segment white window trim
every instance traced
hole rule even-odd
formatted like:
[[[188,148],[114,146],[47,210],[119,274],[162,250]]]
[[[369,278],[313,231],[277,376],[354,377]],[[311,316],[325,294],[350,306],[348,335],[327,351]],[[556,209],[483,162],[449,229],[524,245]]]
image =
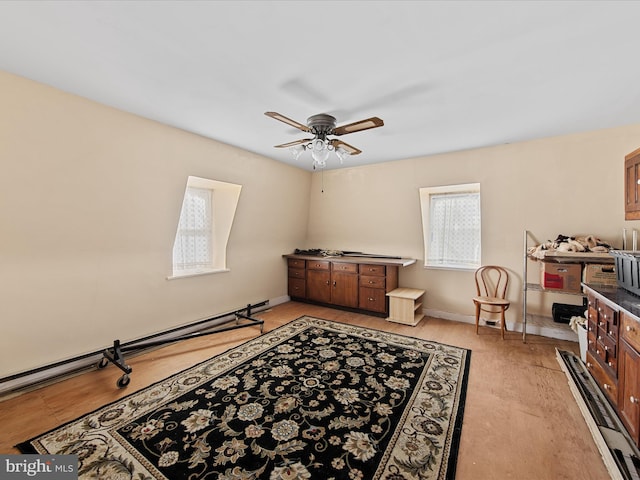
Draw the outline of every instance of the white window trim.
[[[482,249],[480,239],[480,257],[477,265],[432,265],[428,264],[429,231],[430,217],[430,197],[434,195],[450,193],[480,193],[480,183],[470,183],[468,184],[451,185],[445,186],[425,187],[419,188],[422,219],[424,252],[424,268],[445,270],[468,271],[475,271],[481,264]]]
[[[185,273],[178,274],[167,276],[167,280],[173,280],[183,278],[193,277],[207,275],[211,274],[222,273],[230,271],[231,270],[227,268],[223,269],[215,269],[202,269],[185,271]]]
[[[166,278],[169,280],[227,272],[231,270],[227,267],[227,246],[242,187],[241,185],[193,176],[189,176],[185,188],[192,187],[210,189],[213,195],[212,208],[213,226],[213,252],[211,268],[200,268],[191,270],[173,271],[173,259],[171,263],[173,273]],[[179,223],[179,210],[176,225]],[[184,192],[182,198],[184,199]]]

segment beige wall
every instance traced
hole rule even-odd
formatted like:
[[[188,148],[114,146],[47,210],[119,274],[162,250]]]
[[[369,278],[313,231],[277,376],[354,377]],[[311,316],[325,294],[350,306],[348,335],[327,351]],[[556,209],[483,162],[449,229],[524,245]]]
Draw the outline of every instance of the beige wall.
[[[623,156],[640,145],[640,125],[361,167],[310,173],[229,146],[112,109],[0,71],[0,351],[0,377],[108,346],[116,338],[124,341],[238,308],[247,303],[286,296],[286,267],[281,255],[298,247],[342,249],[414,257],[418,263],[401,271],[400,285],[427,289],[426,308],[447,318],[471,317],[473,286],[471,272],[426,269],[422,266],[423,248],[418,187],[480,182],[482,191],[483,233],[483,263],[503,264],[513,272],[511,321],[521,316],[523,230],[531,230],[540,241],[563,234],[595,233],[619,247],[622,227],[639,228],[638,222],[623,221]],[[231,272],[169,281],[172,245],[186,179],[189,174],[243,185],[227,252]],[[577,302],[562,296],[530,294],[530,309],[547,315],[553,301]]]
[[[621,248],[622,228],[640,228],[640,222],[625,222],[623,209],[623,175],[624,155],[640,147],[640,125],[619,128],[392,162],[363,167],[329,171],[314,174],[311,195],[308,247],[361,251],[372,253],[407,256],[419,259],[416,264],[400,272],[400,286],[427,289],[425,309],[444,318],[466,320],[473,315],[472,297],[475,289],[472,272],[424,269],[423,239],[418,189],[422,187],[479,182],[481,186],[482,216],[482,263],[505,265],[513,274],[509,297],[515,303],[507,314],[510,321],[520,321],[522,316],[523,232],[528,229],[541,241],[555,238],[560,233],[568,235],[593,233]],[[549,316],[552,302],[581,304],[581,297],[530,292],[527,311]],[[535,280],[539,265],[529,264],[530,281]]]
[[[116,338],[124,341],[239,308],[250,303],[286,296],[286,267],[281,255],[303,244],[306,234],[311,174],[229,146],[112,109],[0,71],[0,327],[0,377],[108,346]],[[184,189],[189,174],[243,185],[226,256],[231,272],[167,281],[171,271],[171,252]]]

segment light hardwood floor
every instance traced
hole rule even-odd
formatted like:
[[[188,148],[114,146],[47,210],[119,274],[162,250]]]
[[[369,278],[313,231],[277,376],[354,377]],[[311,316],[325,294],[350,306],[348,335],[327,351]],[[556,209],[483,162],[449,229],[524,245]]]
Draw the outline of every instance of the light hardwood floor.
[[[577,352],[578,344],[530,335],[526,344],[522,343],[521,334],[508,332],[502,341],[499,330],[483,326],[477,336],[474,325],[430,318],[425,318],[415,327],[392,323],[380,318],[294,302],[289,302],[255,315],[265,320],[265,332],[294,319],[306,315],[365,326],[472,349],[470,374],[457,468],[456,480],[518,479],[553,480],[565,479],[600,480],[610,477],[568,386],[567,380],[556,359],[555,348]],[[256,336],[259,332],[257,326],[179,342],[127,359],[133,369],[130,386],[118,390],[114,384],[122,372],[113,366],[85,373],[0,402],[0,453],[18,453],[13,445],[75,418]]]

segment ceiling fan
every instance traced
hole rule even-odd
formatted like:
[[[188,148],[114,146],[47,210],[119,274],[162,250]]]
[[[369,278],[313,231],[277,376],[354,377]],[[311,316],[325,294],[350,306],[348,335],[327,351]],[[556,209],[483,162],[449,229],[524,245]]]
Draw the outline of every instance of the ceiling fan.
[[[341,162],[350,155],[361,154],[360,150],[338,139],[327,139],[331,135],[339,136],[382,126],[385,124],[379,117],[373,117],[337,127],[336,118],[328,114],[317,114],[307,118],[307,125],[298,122],[276,112],[264,112],[267,116],[283,122],[304,132],[314,134],[313,138],[302,139],[275,146],[275,148],[290,148],[295,160],[306,150],[311,150],[311,154],[314,161],[313,168],[323,168],[331,151],[335,152]]]

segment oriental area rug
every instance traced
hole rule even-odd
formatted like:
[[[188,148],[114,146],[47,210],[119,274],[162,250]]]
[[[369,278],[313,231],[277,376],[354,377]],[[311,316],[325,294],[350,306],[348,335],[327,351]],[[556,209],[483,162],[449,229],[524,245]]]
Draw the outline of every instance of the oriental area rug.
[[[241,345],[17,446],[22,453],[78,455],[80,479],[193,479],[238,480],[251,479],[288,480],[298,479],[351,480],[454,479],[471,353],[469,350],[391,333],[304,316]]]

